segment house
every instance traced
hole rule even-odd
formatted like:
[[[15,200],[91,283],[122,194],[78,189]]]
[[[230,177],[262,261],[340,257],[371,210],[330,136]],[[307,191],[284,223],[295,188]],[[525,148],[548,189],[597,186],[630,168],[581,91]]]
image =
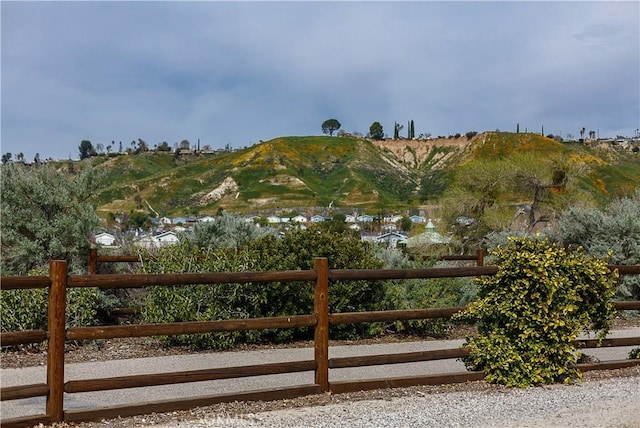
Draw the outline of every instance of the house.
[[[436,232],[435,227],[430,218],[425,227],[425,232],[421,234],[412,237],[408,239],[407,243],[407,247],[416,247],[428,245],[439,244],[444,244],[449,243],[451,239],[443,236]]]
[[[361,228],[358,224],[354,223],[350,225],[349,224],[349,229],[356,231],[360,231],[361,229]]]
[[[171,219],[168,217],[164,217],[160,218],[160,223],[164,225],[169,225],[173,223]]]
[[[213,222],[215,221],[215,217],[209,216],[205,216],[200,218],[196,221],[201,222],[205,222],[205,223],[209,222]]]
[[[412,223],[424,223],[426,222],[426,218],[422,216],[414,215],[409,217]]]
[[[325,221],[325,217],[321,215],[315,215],[311,217],[310,221],[314,223],[323,222]]]
[[[355,216],[353,215],[346,215],[345,218],[345,222],[348,223],[356,223],[357,220]]]
[[[402,216],[400,215],[393,215],[391,216],[386,216],[383,218],[383,222],[386,223],[391,223],[395,224],[396,223],[402,219]]]
[[[292,222],[301,223],[305,223],[308,221],[307,217],[300,215],[298,215],[292,218],[291,219]]]
[[[176,217],[172,220],[173,222],[173,224],[180,225],[184,225],[187,223],[187,219],[184,217]]]
[[[367,223],[373,222],[373,217],[370,215],[362,215],[356,218],[358,222]]]
[[[267,217],[267,222],[270,224],[279,224],[281,220],[280,217],[274,216],[271,216]]]
[[[175,244],[179,242],[179,238],[178,238],[176,233],[172,231],[168,231],[152,237],[153,241],[157,246],[161,247]]]
[[[407,236],[403,234],[396,232],[390,232],[374,237],[373,242],[379,244],[384,244],[388,247],[392,248],[396,248],[398,244],[406,244],[407,240]]]
[[[95,240],[96,244],[98,244],[102,246],[113,246],[116,240],[115,236],[109,233],[105,232],[102,232],[95,235]]]

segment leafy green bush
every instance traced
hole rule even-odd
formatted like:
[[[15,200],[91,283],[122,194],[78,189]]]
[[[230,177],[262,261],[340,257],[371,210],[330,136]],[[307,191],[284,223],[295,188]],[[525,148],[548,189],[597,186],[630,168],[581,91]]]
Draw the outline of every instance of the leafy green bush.
[[[0,265],[3,275],[26,275],[31,269],[46,268],[50,259],[68,260],[71,272],[86,272],[86,257],[89,246],[89,237],[98,225],[98,217],[92,204],[95,192],[101,184],[102,175],[89,165],[74,174],[58,170],[49,164],[33,167],[8,163],[0,167],[2,177],[1,232],[1,254]]]
[[[153,250],[143,255],[143,259],[148,260],[142,267],[142,273],[161,273],[263,271],[313,269],[314,257],[327,257],[331,268],[371,268],[380,266],[380,262],[374,257],[372,247],[349,235],[337,235],[320,228],[290,231],[282,237],[268,236],[247,243],[241,248],[221,248],[203,251],[184,239],[179,245]],[[142,312],[145,322],[169,322],[266,317],[306,314],[313,313],[313,284],[306,282],[289,282],[285,283],[251,284],[219,284],[166,287],[153,287],[149,290]],[[300,338],[308,339],[312,337],[311,329],[282,329],[244,332],[186,335],[162,339],[169,345],[179,344],[201,349],[225,349],[241,341],[282,341]],[[350,282],[335,282],[330,285],[329,303],[331,312],[339,312],[381,309],[385,291],[383,282],[354,281]],[[360,334],[371,333],[366,326],[337,326],[332,329],[332,337],[339,338],[355,337]]]
[[[561,380],[581,379],[581,372],[573,367],[580,355],[572,342],[582,330],[599,330],[598,338],[603,338],[608,331],[615,313],[612,301],[615,291],[616,274],[610,271],[605,260],[585,256],[581,249],[572,252],[550,244],[545,240],[526,238],[511,238],[506,246],[497,248],[494,252],[499,270],[495,276],[486,276],[478,279],[478,299],[470,304],[466,311],[453,318],[476,322],[480,334],[466,340],[471,353],[464,361],[467,367],[474,370],[485,370],[487,382],[520,387],[552,383]]]
[[[224,214],[217,217],[214,222],[199,223],[195,226],[193,232],[189,237],[192,244],[200,248],[210,249],[221,248],[237,248],[242,246],[261,237],[271,233],[272,229],[262,228],[251,222],[247,222],[244,218],[234,215]]]
[[[142,317],[144,321],[154,323],[164,323],[190,321],[201,321],[223,319],[258,317],[262,305],[266,303],[268,291],[264,284],[198,284],[187,286],[165,286],[151,287],[143,302]],[[180,244],[153,250],[143,250],[143,259],[150,260],[142,265],[141,273],[167,274],[172,273],[234,272],[259,269],[248,250],[221,249],[203,252],[184,239]],[[192,335],[182,335],[160,338],[166,345],[185,345],[195,349],[226,349],[242,339],[249,340],[254,332],[233,332],[231,333],[211,333]]]
[[[612,201],[605,209],[574,207],[563,213],[556,228],[551,235],[552,239],[565,245],[582,246],[586,254],[601,257],[610,256],[611,264],[630,265],[640,265],[640,188],[633,196]],[[618,286],[617,293],[619,298],[640,300],[640,275],[628,275],[622,277]]]
[[[20,290],[1,290],[0,295],[0,317],[2,321],[2,332],[42,329],[46,331],[48,316],[48,289],[22,289]],[[101,316],[114,306],[113,302],[96,288],[68,288],[67,293],[66,315],[68,327],[77,327],[97,324]]]
[[[385,309],[392,310],[429,308],[439,308],[466,305],[475,298],[477,290],[472,280],[468,278],[435,278],[433,279],[394,280],[386,281],[385,288]],[[406,332],[425,336],[438,337],[444,336],[452,325],[449,320],[439,319],[432,320],[418,320],[398,321],[386,326],[386,331],[399,332]],[[443,267],[438,265],[436,257],[426,259],[418,258],[414,261],[410,261],[400,250],[381,247],[377,247],[375,256],[384,261],[383,269],[403,269],[437,267]]]

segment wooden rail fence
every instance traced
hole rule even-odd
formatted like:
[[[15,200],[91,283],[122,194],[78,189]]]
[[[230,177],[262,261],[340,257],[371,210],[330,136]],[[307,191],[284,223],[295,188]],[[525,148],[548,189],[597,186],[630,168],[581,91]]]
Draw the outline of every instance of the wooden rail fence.
[[[329,358],[329,325],[420,319],[449,318],[464,307],[345,313],[330,313],[328,305],[329,283],[334,281],[461,277],[473,277],[496,274],[498,267],[486,266],[447,268],[374,270],[354,269],[329,269],[327,258],[316,258],[313,270],[159,275],[117,275],[113,274],[68,276],[66,261],[51,261],[49,276],[23,277],[5,277],[1,278],[3,290],[31,288],[49,288],[48,331],[39,330],[0,333],[1,346],[37,343],[47,340],[47,372],[46,383],[0,388],[0,400],[13,400],[46,396],[46,414],[0,420],[2,427],[24,427],[61,421],[77,422],[185,409],[231,401],[274,400],[324,392],[338,393],[378,388],[401,387],[422,384],[441,384],[483,379],[482,372],[466,372],[367,380],[330,381],[330,369],[404,363],[456,358],[468,355],[465,348],[351,357]],[[314,360],[165,373],[65,381],[64,347],[66,341],[230,331],[304,327],[314,327]],[[314,283],[314,308],[312,314],[280,317],[152,324],[119,325],[65,328],[66,289],[72,287],[120,288],[200,284],[292,282],[305,281]],[[310,384],[228,394],[223,394],[94,408],[64,409],[64,394],[172,384],[305,371],[314,371],[314,383]],[[640,359],[578,365],[581,370],[613,369],[640,364]],[[618,339],[605,339],[601,346],[640,346],[640,337]],[[640,300],[615,303],[618,310],[640,310]],[[610,266],[621,274],[640,274],[640,266]],[[598,346],[595,340],[581,340],[578,345],[586,348]]]

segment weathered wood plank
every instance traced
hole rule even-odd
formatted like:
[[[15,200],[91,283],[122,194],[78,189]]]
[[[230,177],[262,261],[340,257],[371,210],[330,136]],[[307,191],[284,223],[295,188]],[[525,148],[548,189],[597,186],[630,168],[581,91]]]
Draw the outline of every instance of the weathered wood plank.
[[[315,258],[315,267],[317,274],[317,279],[314,291],[314,314],[317,319],[317,322],[314,333],[314,358],[317,364],[315,375],[315,383],[319,385],[323,393],[329,391],[329,366],[328,362],[329,354],[329,314],[328,301],[329,297],[328,262],[328,258]]]
[[[117,262],[142,262],[141,256],[129,255],[97,255],[97,261],[100,262],[112,263]]]
[[[585,339],[575,340],[574,343],[577,347],[582,348],[614,347],[633,346],[640,345],[640,337],[626,337],[624,338],[617,338],[603,339],[599,345],[598,343],[598,339]]]
[[[379,270],[365,269],[329,269],[329,278],[331,281],[342,280],[376,280],[399,279],[447,278],[452,277],[474,277],[486,275],[496,275],[498,268],[495,266],[486,266],[482,267],[468,267],[446,268],[406,269],[383,269]]]
[[[317,277],[314,270],[295,270],[293,271],[249,272],[203,273],[159,274],[112,274],[90,275],[79,275],[69,277],[68,287],[128,288],[141,288],[153,286],[171,286],[201,284],[255,283],[262,282],[314,281]]]
[[[608,267],[612,270],[617,269],[619,274],[622,275],[639,275],[640,273],[640,265],[611,265]]]
[[[576,368],[583,372],[591,371],[596,370],[611,370],[632,367],[640,365],[640,359],[627,359],[623,360],[608,361],[593,363],[587,363],[577,364]]]
[[[141,324],[129,325],[84,327],[70,328],[67,332],[67,340],[86,340],[129,337],[162,336],[167,335],[192,334],[229,331],[258,330],[262,329],[306,327],[315,325],[317,319],[312,315],[297,315],[280,317],[206,321],[199,321],[159,324]]]
[[[456,373],[419,376],[361,380],[333,382],[330,383],[330,389],[332,393],[344,393],[361,391],[366,390],[390,388],[401,388],[419,385],[437,385],[459,383],[471,381],[482,380],[485,376],[483,372],[458,372]]]
[[[419,319],[440,318],[450,318],[452,315],[465,309],[465,307],[453,307],[451,308],[440,308],[420,309],[402,310],[380,311],[359,312],[339,313],[332,313],[329,317],[329,321],[331,325],[373,322],[380,322]]]
[[[47,288],[50,286],[51,282],[50,278],[46,276],[24,276],[18,277],[8,276],[0,277],[0,287],[2,290],[25,289],[43,288]]]
[[[67,269],[67,262],[63,260],[51,260],[50,267],[51,286],[49,290],[48,311],[48,329],[49,333],[47,353],[47,383],[49,387],[49,393],[46,399],[46,414],[52,417],[55,422],[63,421],[64,403],[64,373],[65,365],[64,361],[65,347],[66,305],[66,287],[68,278]]]
[[[195,382],[265,375],[310,371],[316,368],[315,360],[300,361],[244,366],[217,368],[188,371],[148,374],[140,375],[69,381],[65,385],[65,392],[72,393],[120,389]]]
[[[50,425],[54,422],[52,417],[47,415],[31,415],[33,416],[28,416],[16,418],[4,419],[0,421],[0,426],[3,428],[31,428],[35,426],[44,425]]]
[[[636,300],[637,301],[618,301],[614,302],[614,307],[615,305],[616,310],[640,310],[640,301]]]
[[[45,396],[49,393],[49,386],[45,383],[41,383],[39,384],[35,384],[6,387],[0,389],[0,401],[4,401],[15,400],[34,397]]]
[[[12,346],[24,344],[39,343],[47,339],[47,332],[43,330],[27,330],[29,331],[8,332],[4,332],[0,333],[0,346]]]
[[[258,390],[229,394],[219,394],[182,399],[137,403],[128,405],[108,406],[89,409],[74,409],[65,411],[65,422],[82,422],[100,420],[106,418],[128,417],[142,414],[159,413],[182,410],[222,403],[237,401],[270,401],[295,398],[301,396],[321,393],[319,386],[314,384],[270,389]]]
[[[426,351],[420,351],[403,353],[387,354],[383,354],[363,356],[332,358],[329,361],[329,368],[339,368],[358,367],[367,366],[418,362],[445,359],[461,358],[469,355],[469,350],[464,348],[449,349]]]

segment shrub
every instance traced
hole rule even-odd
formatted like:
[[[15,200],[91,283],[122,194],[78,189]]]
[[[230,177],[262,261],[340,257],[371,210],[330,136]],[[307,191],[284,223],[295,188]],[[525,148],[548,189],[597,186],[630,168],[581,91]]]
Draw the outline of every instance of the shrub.
[[[154,323],[162,323],[240,318],[247,318],[258,315],[262,306],[267,303],[268,291],[263,284],[198,284],[186,286],[165,286],[151,287],[144,299],[142,310],[143,321]],[[153,250],[143,250],[143,258],[151,260],[142,266],[142,273],[176,273],[233,272],[251,270],[257,270],[251,254],[247,250],[224,249],[202,252],[184,239],[180,244]],[[249,340],[253,338],[252,333],[258,332],[233,332],[231,333],[212,333],[161,337],[161,341],[168,345],[185,345],[195,349],[226,349],[242,339]]]
[[[1,290],[0,295],[0,316],[2,320],[2,332],[32,330],[41,329],[46,330],[48,317],[48,289],[20,289],[18,290]],[[114,306],[112,301],[96,288],[68,288],[67,292],[66,317],[68,327],[75,327],[93,325],[98,323],[101,315],[107,312]]]
[[[586,254],[601,257],[609,255],[611,264],[630,265],[640,264],[640,200],[640,189],[631,197],[612,201],[604,210],[593,208],[572,208],[563,213],[553,234],[552,238],[564,245],[582,246]],[[618,297],[628,299],[640,300],[640,275],[628,275],[621,278],[617,291]]]
[[[242,248],[221,248],[203,251],[184,240],[179,245],[153,250],[148,254],[143,254],[143,259],[151,259],[142,268],[143,273],[158,273],[263,271],[313,269],[314,257],[328,257],[331,268],[371,268],[380,266],[380,262],[374,257],[372,248],[355,237],[331,233],[318,227],[307,230],[297,230],[289,232],[282,237],[268,236],[249,242]],[[142,313],[144,320],[148,322],[173,322],[282,316],[289,315],[309,314],[313,312],[313,284],[306,282],[290,282],[286,283],[250,284],[209,284],[174,287],[151,287],[147,296]],[[174,345],[178,344],[200,349],[225,349],[241,341],[282,341],[301,338],[308,339],[312,337],[311,329],[280,329],[243,332],[185,335],[163,339],[167,344]],[[333,282],[330,287],[329,303],[331,312],[355,311],[381,309],[384,298],[384,283],[373,281]],[[369,334],[372,330],[366,325],[332,327],[332,333],[334,338],[353,338],[360,334]]]
[[[581,373],[573,366],[580,356],[572,342],[582,330],[592,329],[599,332],[598,337],[603,338],[608,331],[615,313],[612,301],[617,274],[609,270],[605,260],[585,256],[582,250],[570,251],[550,244],[545,240],[525,238],[511,238],[506,246],[497,248],[493,253],[499,269],[495,276],[478,278],[478,300],[471,303],[467,310],[454,318],[476,322],[480,334],[466,340],[471,353],[464,361],[467,367],[474,370],[485,370],[487,382],[520,387],[551,383],[562,380],[581,379]]]
[[[63,259],[69,261],[70,272],[84,272],[86,268],[86,256],[89,246],[89,239],[98,224],[98,220],[93,203],[96,190],[100,187],[103,174],[89,165],[76,173],[68,173],[61,171],[50,165],[32,167],[10,164],[3,164],[0,169],[2,177],[1,232],[1,253],[0,266],[4,275],[24,275],[32,269],[46,268],[50,259]]]
[[[247,222],[243,217],[233,215],[224,214],[217,217],[214,222],[199,223],[195,226],[193,232],[189,237],[192,244],[200,248],[210,249],[221,248],[237,248],[268,234],[272,233],[272,229],[258,227],[256,224]]]

